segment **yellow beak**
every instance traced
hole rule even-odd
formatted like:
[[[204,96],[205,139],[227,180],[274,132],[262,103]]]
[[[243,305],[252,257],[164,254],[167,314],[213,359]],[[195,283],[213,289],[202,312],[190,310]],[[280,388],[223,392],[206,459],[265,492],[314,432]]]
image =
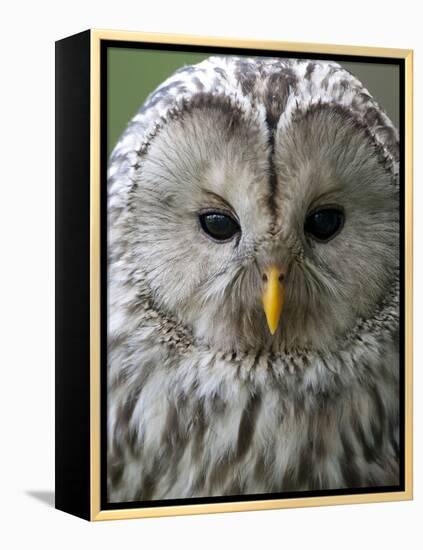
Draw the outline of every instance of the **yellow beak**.
[[[263,276],[264,284],[262,299],[264,309],[269,329],[272,335],[275,333],[278,326],[285,299],[284,271],[275,266],[272,266],[266,270]]]

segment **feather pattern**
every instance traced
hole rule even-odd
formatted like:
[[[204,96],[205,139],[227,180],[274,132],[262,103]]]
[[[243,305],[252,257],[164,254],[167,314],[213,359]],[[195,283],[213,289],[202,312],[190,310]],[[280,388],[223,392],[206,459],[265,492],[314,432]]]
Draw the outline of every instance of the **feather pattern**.
[[[111,155],[108,178],[108,501],[115,502],[395,485],[399,483],[399,263],[398,132],[361,82],[334,62],[304,60],[214,56],[197,65],[181,68],[154,91],[131,121]],[[286,300],[281,327],[271,339],[260,304],[261,267],[271,260],[289,265]],[[339,236],[323,246],[303,235],[304,216],[317,204],[341,204],[346,212],[346,224]],[[199,230],[196,215],[204,206],[232,212],[243,230],[236,243],[212,244]]]

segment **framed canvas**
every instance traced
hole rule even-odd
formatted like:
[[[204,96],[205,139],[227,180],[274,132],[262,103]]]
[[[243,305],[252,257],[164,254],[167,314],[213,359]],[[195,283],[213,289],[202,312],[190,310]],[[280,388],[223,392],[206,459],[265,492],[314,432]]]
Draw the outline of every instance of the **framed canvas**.
[[[412,499],[412,51],[406,50],[90,30],[56,42],[56,508],[89,520],[99,520]]]

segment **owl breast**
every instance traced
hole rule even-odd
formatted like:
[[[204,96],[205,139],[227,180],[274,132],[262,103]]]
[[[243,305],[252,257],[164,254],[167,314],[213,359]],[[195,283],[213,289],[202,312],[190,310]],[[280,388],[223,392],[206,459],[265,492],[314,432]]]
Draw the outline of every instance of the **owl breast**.
[[[398,386],[395,350],[374,348],[349,363],[338,357],[303,357],[294,361],[288,357],[250,356],[239,358],[219,356],[207,351],[194,350],[181,352],[162,343],[137,352],[133,359],[141,361],[144,366],[142,374],[134,368],[110,381],[110,397],[113,404],[109,414],[109,465],[108,498],[110,502],[122,502],[232,495],[241,495],[397,485],[399,481],[398,459],[397,402]]]

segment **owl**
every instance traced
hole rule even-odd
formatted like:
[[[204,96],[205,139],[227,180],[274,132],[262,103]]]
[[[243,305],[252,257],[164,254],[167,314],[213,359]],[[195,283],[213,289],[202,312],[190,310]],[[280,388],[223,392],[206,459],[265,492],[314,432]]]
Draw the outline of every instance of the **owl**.
[[[129,124],[111,155],[108,171],[108,273],[107,470],[109,503],[391,486],[399,484],[399,141],[397,129],[362,84],[336,62],[284,58],[213,56],[198,64],[180,68],[151,94]]]

